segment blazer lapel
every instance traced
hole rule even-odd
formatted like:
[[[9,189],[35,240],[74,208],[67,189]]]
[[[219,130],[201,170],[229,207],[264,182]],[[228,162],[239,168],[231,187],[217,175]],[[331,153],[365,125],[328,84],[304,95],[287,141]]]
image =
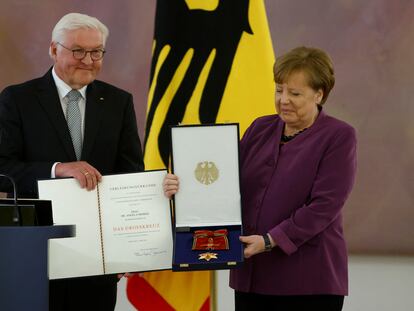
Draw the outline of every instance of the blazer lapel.
[[[59,97],[56,86],[53,79],[50,69],[44,76],[40,85],[38,94],[40,105],[44,108],[45,112],[48,116],[50,121],[56,129],[56,132],[60,139],[63,147],[69,158],[70,159],[76,159],[76,157],[71,138],[67,125],[67,123],[62,110]]]
[[[95,140],[99,130],[102,113],[103,109],[103,105],[105,100],[95,83],[91,83],[87,88],[86,97],[85,121],[84,130],[84,137],[82,153],[81,159],[88,159],[93,146]]]

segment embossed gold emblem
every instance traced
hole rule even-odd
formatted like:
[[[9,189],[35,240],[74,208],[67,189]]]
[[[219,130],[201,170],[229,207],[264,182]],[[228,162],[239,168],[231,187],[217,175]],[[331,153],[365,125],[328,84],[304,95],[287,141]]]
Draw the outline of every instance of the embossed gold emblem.
[[[217,180],[219,176],[219,171],[214,162],[209,161],[205,161],[203,162],[199,162],[196,167],[195,172],[194,170],[195,178],[201,183],[207,185],[209,185]]]

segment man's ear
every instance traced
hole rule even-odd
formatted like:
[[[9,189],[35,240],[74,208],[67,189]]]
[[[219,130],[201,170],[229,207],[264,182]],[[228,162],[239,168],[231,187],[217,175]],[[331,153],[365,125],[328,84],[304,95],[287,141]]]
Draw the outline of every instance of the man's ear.
[[[54,60],[56,61],[57,51],[57,45],[56,43],[52,41],[50,44],[49,51],[50,57]]]

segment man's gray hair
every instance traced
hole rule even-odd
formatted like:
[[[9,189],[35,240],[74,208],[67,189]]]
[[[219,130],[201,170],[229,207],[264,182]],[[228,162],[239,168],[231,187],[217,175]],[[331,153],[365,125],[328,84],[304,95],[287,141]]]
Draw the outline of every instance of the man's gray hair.
[[[103,46],[105,46],[106,41],[109,34],[108,28],[101,22],[96,18],[85,14],[75,13],[68,13],[61,18],[57,23],[54,28],[52,32],[52,37],[51,41],[56,43],[63,41],[66,32],[71,30],[82,29],[95,29],[100,31],[103,37]],[[49,53],[51,56],[51,49],[49,49]]]

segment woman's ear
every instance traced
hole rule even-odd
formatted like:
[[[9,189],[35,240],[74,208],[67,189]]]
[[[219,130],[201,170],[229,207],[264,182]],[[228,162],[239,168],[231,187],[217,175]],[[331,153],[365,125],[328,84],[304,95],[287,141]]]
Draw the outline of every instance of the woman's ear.
[[[315,96],[316,104],[320,104],[323,98],[323,91],[324,90],[320,89],[316,92]]]

